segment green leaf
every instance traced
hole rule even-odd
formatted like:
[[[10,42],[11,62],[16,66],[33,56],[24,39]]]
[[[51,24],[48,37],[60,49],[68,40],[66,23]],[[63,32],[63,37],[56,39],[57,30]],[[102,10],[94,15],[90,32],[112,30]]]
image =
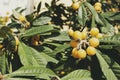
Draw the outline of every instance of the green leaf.
[[[51,53],[48,54],[53,56],[60,52],[65,51],[65,49],[69,48],[71,46],[68,44],[64,44],[60,46],[59,45],[56,49],[55,47],[55,50]]]
[[[71,79],[67,79],[70,80],[94,80],[91,78],[73,78]]]
[[[98,24],[103,25],[103,23],[100,19],[97,13],[94,8],[90,3],[86,2],[84,2],[84,5],[91,11],[92,15],[93,17],[94,15],[95,20]]]
[[[114,27],[103,17],[104,16],[100,14],[99,16],[100,18],[103,22],[103,24],[101,28],[101,32],[106,34],[109,35],[114,35]]]
[[[102,13],[103,16],[109,20],[113,21],[116,20],[120,20],[120,12],[106,12]]]
[[[39,64],[41,66],[45,67],[47,64],[47,59],[46,61],[45,57],[43,57],[41,53],[40,53],[36,50],[33,48],[29,47],[29,49],[31,53],[32,56],[31,59],[33,58],[33,60],[32,60],[35,66],[36,63],[36,65]]]
[[[20,58],[22,64],[25,65],[33,65],[32,61],[31,60],[32,55],[29,53],[31,53],[28,47],[29,46],[26,46],[23,42],[19,42],[18,50],[18,54]]]
[[[50,77],[51,76],[55,76],[55,73],[51,70],[47,68],[38,66],[25,66],[16,71],[10,74],[6,74],[6,78],[7,76],[8,78],[11,77],[18,77],[27,76],[25,77],[29,76],[27,77],[31,76],[35,76],[36,77],[41,74],[45,74],[46,75],[41,77],[45,79],[46,79],[46,76]],[[40,75],[39,77],[41,78]]]
[[[33,57],[35,57],[35,58],[39,64],[43,65],[43,64],[46,65],[47,63],[46,62],[53,62],[53,63],[58,63],[58,60],[55,59],[42,52],[39,52],[33,48],[30,48],[30,50],[33,53]],[[42,64],[41,64],[42,63]],[[44,63],[45,63],[45,64]]]
[[[112,49],[113,47],[117,47],[115,45],[111,45],[107,44],[109,45],[99,45],[99,48],[106,49]]]
[[[37,13],[41,12],[40,11],[41,6],[41,2],[40,2],[37,7]]]
[[[120,78],[120,65],[114,60],[108,56],[104,54],[102,54],[102,56],[109,65],[112,70],[118,79],[119,80]]]
[[[117,78],[110,67],[105,60],[100,54],[100,51],[97,51],[96,55],[98,59],[101,69],[107,80],[119,80]]]
[[[23,65],[37,65],[38,66],[39,65],[45,67],[46,66],[48,62],[58,63],[59,62],[55,59],[42,52],[39,52],[33,48],[28,46],[23,43],[20,43],[19,46],[22,47],[18,49],[19,54],[20,58],[21,61]],[[21,48],[22,48],[22,49],[21,50]]]
[[[100,41],[101,42],[109,44],[113,44],[119,46],[120,44],[120,34],[116,34],[118,35],[109,36],[99,39]]]
[[[70,41],[71,40],[67,33],[68,32],[63,31],[65,32],[61,31],[63,32],[59,32],[61,33],[57,36],[49,38],[47,39],[58,41]]]
[[[78,12],[78,20],[81,26],[85,26],[85,25],[87,18],[87,12],[84,5],[82,4],[79,9]]]
[[[8,80],[30,80],[30,78],[5,78]]]
[[[55,59],[49,56],[44,53],[41,53],[42,57],[44,57],[47,61],[48,62],[58,63],[58,60]]]
[[[0,55],[0,72],[3,74],[7,73],[6,72],[6,58],[4,53],[1,57]]]
[[[41,17],[39,18],[34,21],[33,22],[34,27],[35,26],[42,25],[46,24],[51,21],[51,18],[49,17]]]
[[[10,34],[11,33],[11,29],[9,27],[3,26],[0,28],[0,37],[2,37],[4,38],[8,35],[6,34]]]
[[[41,25],[43,26],[33,27],[30,29],[25,31],[25,34],[22,36],[30,36],[38,34],[42,34],[49,31],[53,30],[54,25]]]
[[[78,80],[83,80],[84,79],[84,80],[87,80],[87,79],[85,79],[85,78],[88,78],[88,80],[92,80],[90,72],[88,70],[76,70],[61,78],[61,80],[77,80],[78,79]],[[82,78],[84,78],[82,79]],[[79,78],[79,79],[78,78]]]

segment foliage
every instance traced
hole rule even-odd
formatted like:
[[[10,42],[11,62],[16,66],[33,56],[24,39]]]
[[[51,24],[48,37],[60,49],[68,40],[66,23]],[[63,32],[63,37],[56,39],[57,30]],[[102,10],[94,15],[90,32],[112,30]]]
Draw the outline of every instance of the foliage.
[[[119,10],[120,2],[117,0],[107,0],[99,1],[102,6],[102,10],[98,12],[95,8],[94,4],[98,2],[97,0],[72,0],[72,4],[74,3],[78,3],[79,8],[75,10],[70,6],[66,6],[62,3],[58,4],[59,0],[51,0],[51,4],[45,3],[45,7],[49,10],[41,12],[41,6],[42,0],[38,5],[34,12],[28,15],[23,15],[22,13],[25,9],[18,8],[14,10],[12,14],[8,17],[0,17],[0,79],[21,80],[28,80],[32,79],[37,80],[37,79],[44,80],[119,80],[120,78],[120,42],[119,24],[120,20],[119,17],[120,13]],[[74,39],[72,35],[68,35],[68,31],[72,29],[71,33],[75,31],[79,31],[79,33],[86,32],[87,36],[84,40],[78,39],[74,42],[78,43],[77,50],[90,45],[89,42],[90,38],[97,36],[91,35],[90,30],[93,28],[97,28],[102,35],[102,38],[99,38],[98,42],[100,42],[98,47],[95,47],[96,51],[95,55],[91,56],[87,54],[85,58],[77,58],[73,57],[72,53],[73,47],[71,47],[70,41]],[[10,22],[7,22],[9,17]],[[96,43],[93,40],[92,43]],[[83,45],[83,47],[80,46]],[[83,49],[86,50],[86,48]],[[71,44],[74,45],[76,44]]]

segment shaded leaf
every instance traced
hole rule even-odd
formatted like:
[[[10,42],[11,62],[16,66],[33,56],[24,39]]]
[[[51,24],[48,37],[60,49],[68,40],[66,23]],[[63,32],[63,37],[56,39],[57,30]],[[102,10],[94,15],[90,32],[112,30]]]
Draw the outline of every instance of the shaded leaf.
[[[6,57],[5,57],[5,54],[2,55],[2,56],[0,56],[0,71],[2,74],[5,74],[6,73]],[[0,51],[1,52],[1,51]],[[0,54],[1,54],[1,53]]]
[[[41,6],[41,2],[40,2],[37,7],[37,13],[41,12],[40,11]]]

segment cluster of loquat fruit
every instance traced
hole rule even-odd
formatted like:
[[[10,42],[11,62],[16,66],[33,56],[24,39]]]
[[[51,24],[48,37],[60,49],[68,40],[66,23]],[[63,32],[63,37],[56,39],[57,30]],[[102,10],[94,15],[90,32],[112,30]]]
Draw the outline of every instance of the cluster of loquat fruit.
[[[71,29],[68,30],[69,37],[70,35],[72,39],[70,42],[71,47],[73,47],[72,54],[73,57],[76,58],[82,59],[86,58],[87,55],[92,56],[96,54],[96,47],[99,46],[99,39],[97,38],[102,38],[102,34],[100,32],[99,34],[99,29],[97,28],[93,28],[88,32],[89,31],[84,31],[80,32],[79,30],[74,31]]]
[[[102,4],[100,2],[96,2],[94,5],[95,10],[99,13],[102,11]]]

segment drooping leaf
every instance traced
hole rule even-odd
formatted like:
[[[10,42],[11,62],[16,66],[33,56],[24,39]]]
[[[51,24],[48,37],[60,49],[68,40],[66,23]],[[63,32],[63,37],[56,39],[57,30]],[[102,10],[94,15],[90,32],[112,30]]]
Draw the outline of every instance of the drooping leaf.
[[[111,44],[113,44],[119,46],[120,44],[120,34],[116,34],[118,35],[108,36],[100,39],[100,42]]]
[[[33,66],[37,65],[38,67],[38,65],[43,66],[45,67],[49,61],[50,62],[56,63],[59,62],[55,59],[42,52],[39,52],[33,48],[28,46],[23,43],[20,43],[19,48],[19,52],[18,50],[20,58],[20,59],[23,65],[35,65]],[[23,49],[20,48],[21,46],[22,48]]]
[[[113,21],[116,20],[120,20],[120,12],[106,12],[101,14],[103,15],[103,16],[109,20]]]
[[[49,56],[44,53],[41,53],[42,57],[44,57],[47,61],[48,62],[58,63],[58,60],[55,59]]]
[[[21,63],[24,65],[33,65],[33,61],[32,63],[31,58],[32,57],[31,53],[28,47],[29,46],[26,46],[23,42],[19,42],[18,53],[18,54],[20,58]]]
[[[46,24],[51,21],[51,18],[49,17],[41,17],[39,18],[34,21],[33,22],[34,27],[35,26],[42,25]]]
[[[37,51],[33,48],[29,47],[29,51],[30,50],[32,56],[31,59],[33,58],[33,60],[34,66],[36,62],[37,63],[36,66],[37,64],[44,67],[47,65],[47,60],[44,58],[46,57],[44,57]]]
[[[105,76],[106,79],[109,80],[118,80],[114,73],[110,67],[105,60],[100,54],[100,51],[97,50],[96,56],[97,56],[100,66],[102,71]]]
[[[81,80],[85,79],[86,80],[86,79],[91,80],[92,80],[90,72],[87,70],[76,70],[72,72],[65,76],[60,79],[63,80],[75,80],[73,79],[77,80],[75,79]],[[78,78],[79,78],[80,79],[78,79]],[[83,78],[84,79],[82,79],[82,78]]]
[[[29,76],[27,77],[31,76],[35,76],[36,77],[41,74],[45,74],[46,75],[41,77],[44,79],[46,79],[46,76],[50,77],[51,76],[55,76],[55,73],[51,70],[47,68],[38,66],[25,66],[12,73],[8,74],[6,74],[6,77],[9,77],[7,78],[12,77],[20,77],[27,76],[25,77]],[[39,76],[39,78],[40,78],[40,77]]]
[[[7,73],[6,72],[6,58],[4,53],[1,57],[0,55],[0,72],[3,74]]]
[[[43,26],[33,27],[30,29],[25,31],[25,34],[22,36],[30,36],[38,34],[40,34],[53,30],[54,25],[41,25]]]
[[[64,51],[66,51],[64,50],[70,47],[70,45],[68,44],[64,44],[60,46],[59,46],[56,48],[55,49],[53,52],[49,53],[49,55],[53,55],[54,56],[58,53]]]
[[[92,15],[93,17],[94,15],[95,20],[98,24],[103,25],[103,23],[100,19],[97,13],[94,8],[90,3],[86,2],[84,2],[84,5],[91,11]]]
[[[50,40],[61,41],[70,41],[71,40],[67,33],[68,32],[62,32],[64,31],[60,32],[61,33],[57,36],[49,38]]]
[[[118,78],[118,80],[120,79],[120,65],[114,60],[108,56],[104,54],[102,54],[102,56],[108,64],[117,78]]]
[[[114,35],[114,29],[113,25],[112,25],[103,17],[104,16],[100,14],[99,16],[100,18],[103,22],[103,24],[101,28],[101,32],[106,34],[109,35]]]
[[[47,62],[53,62],[53,63],[58,63],[58,61],[55,59],[42,52],[38,52],[38,51],[36,51],[34,48],[30,48],[30,50],[33,53],[33,57],[35,57],[35,59],[37,59],[37,62],[39,62],[39,64],[43,63],[43,64]],[[38,56],[40,56],[38,57]],[[44,63],[43,62],[44,62]]]
[[[81,5],[78,11],[78,20],[81,26],[85,26],[85,25],[87,18],[87,12],[84,5]]]

